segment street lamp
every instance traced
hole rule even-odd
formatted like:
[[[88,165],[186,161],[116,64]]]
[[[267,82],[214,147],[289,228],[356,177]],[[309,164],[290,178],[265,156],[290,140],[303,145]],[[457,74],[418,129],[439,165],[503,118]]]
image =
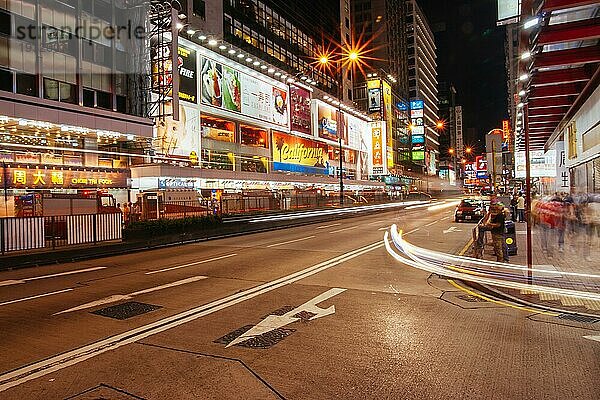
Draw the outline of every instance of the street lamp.
[[[338,101],[334,102],[337,107],[337,126],[339,145],[339,175],[340,197],[340,206],[344,206],[343,160],[344,162],[344,157],[342,139],[342,128],[343,120],[341,116],[343,101],[343,72],[344,68],[352,68],[365,62],[361,58],[361,49],[348,46],[339,47],[338,57],[332,52],[325,50],[317,58],[317,66],[323,69],[333,70],[336,73],[338,81]]]

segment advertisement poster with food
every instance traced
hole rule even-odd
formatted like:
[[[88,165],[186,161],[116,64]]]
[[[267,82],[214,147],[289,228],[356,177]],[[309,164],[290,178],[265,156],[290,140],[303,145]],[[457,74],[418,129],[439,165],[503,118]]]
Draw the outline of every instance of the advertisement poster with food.
[[[299,165],[309,167],[321,168],[325,169],[329,167],[328,148],[326,144],[302,138],[279,132],[273,132],[273,159],[274,163],[279,163]],[[277,164],[274,165],[277,169]]]
[[[202,71],[201,75],[202,89],[201,103],[217,107],[222,107],[223,103],[222,94],[222,77],[223,73],[221,64],[220,64],[208,59],[204,58],[202,60]]]
[[[199,114],[196,108],[192,106],[180,103],[179,110],[179,121],[175,121],[172,117],[168,117],[163,120],[158,122],[156,130],[156,140],[160,153],[167,156],[175,156],[178,158],[184,158],[192,160],[191,157],[200,153],[200,145]],[[171,107],[168,103],[167,107]]]
[[[203,57],[201,64],[202,104],[238,113],[280,126],[289,127],[289,91],[283,87],[279,88],[265,81],[239,71],[234,68]]]

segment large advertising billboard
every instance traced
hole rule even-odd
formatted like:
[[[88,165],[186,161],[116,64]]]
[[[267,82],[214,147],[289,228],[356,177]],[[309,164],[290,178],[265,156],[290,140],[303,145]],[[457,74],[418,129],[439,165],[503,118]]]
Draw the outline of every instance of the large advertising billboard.
[[[503,21],[516,18],[520,15],[521,0],[498,0],[498,21]]]
[[[307,134],[311,134],[311,93],[309,90],[296,86],[291,86],[290,90],[291,106],[291,130],[294,131]]]
[[[196,107],[180,102],[179,109],[179,120],[175,121],[172,117],[167,117],[163,120],[157,123],[156,131],[156,141],[159,153],[168,156],[176,156],[188,158],[192,164],[196,164],[200,153],[200,123],[199,119],[200,115]],[[166,107],[170,114],[171,103],[167,103]]]
[[[324,103],[317,102],[316,112],[317,118],[317,133],[318,137],[335,141],[339,140],[338,134],[341,130],[342,140],[342,144],[347,144],[347,121],[344,112],[338,117],[338,110]],[[339,123],[342,126],[338,129]]]
[[[375,113],[381,113],[381,103],[382,99],[381,92],[381,81],[378,79],[374,80],[370,80],[367,82],[368,98],[368,111],[370,114]]]
[[[386,138],[386,124],[380,121],[371,122],[371,131],[372,143],[371,156],[370,175],[387,175],[386,145],[387,141]]]
[[[202,56],[201,67],[201,100],[202,104],[238,113],[280,126],[289,127],[289,89],[284,85],[276,86],[266,81],[239,71],[231,67]]]
[[[179,98],[182,100],[197,104],[197,68],[196,51],[183,46],[178,46],[178,61],[179,83]]]
[[[273,147],[272,151],[273,157],[273,170],[324,174],[327,174],[329,165],[328,150],[328,146],[324,143],[302,138],[284,133],[273,131]]]

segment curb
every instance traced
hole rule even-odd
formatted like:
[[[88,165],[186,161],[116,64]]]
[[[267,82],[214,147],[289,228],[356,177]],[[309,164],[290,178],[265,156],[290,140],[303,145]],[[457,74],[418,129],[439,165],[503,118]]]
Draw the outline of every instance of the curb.
[[[474,289],[482,292],[490,296],[492,296],[504,301],[511,302],[523,306],[540,309],[540,310],[553,312],[559,314],[565,314],[578,315],[587,317],[600,319],[600,314],[593,314],[571,310],[566,310],[538,303],[533,303],[520,298],[515,297],[508,294],[499,289],[485,285],[480,284],[473,282],[461,280],[462,283]],[[470,239],[462,250],[457,254],[463,257],[472,244],[472,239]]]

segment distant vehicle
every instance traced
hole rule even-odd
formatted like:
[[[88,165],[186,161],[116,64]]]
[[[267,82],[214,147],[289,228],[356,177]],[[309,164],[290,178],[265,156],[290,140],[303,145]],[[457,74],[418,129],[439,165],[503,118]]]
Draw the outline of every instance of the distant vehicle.
[[[460,204],[456,207],[455,214],[455,222],[459,222],[470,221],[478,222],[484,217],[485,213],[485,205],[482,200],[474,199],[463,199]]]

